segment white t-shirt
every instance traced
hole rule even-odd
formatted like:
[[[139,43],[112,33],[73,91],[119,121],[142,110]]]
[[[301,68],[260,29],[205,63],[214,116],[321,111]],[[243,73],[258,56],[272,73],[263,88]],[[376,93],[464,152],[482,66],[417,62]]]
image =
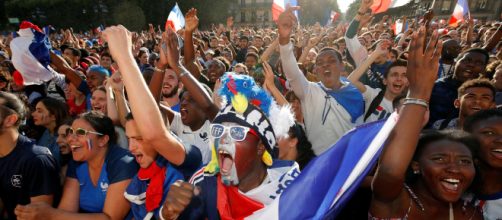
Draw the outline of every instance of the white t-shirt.
[[[192,131],[191,128],[183,124],[182,122],[180,113],[175,113],[170,128],[183,142],[188,145],[192,145],[196,147],[200,150],[202,156],[202,160],[203,164],[207,164],[211,159],[211,150],[209,144],[209,140],[210,124],[209,120],[206,120],[202,127],[195,131]]]
[[[384,97],[381,102],[377,107],[367,119],[365,122],[366,123],[388,118],[394,110],[393,107],[392,100],[389,100]],[[381,89],[377,88],[373,88],[365,84],[366,90],[363,94],[363,97],[365,101],[365,116],[372,102],[378,95],[381,90]]]

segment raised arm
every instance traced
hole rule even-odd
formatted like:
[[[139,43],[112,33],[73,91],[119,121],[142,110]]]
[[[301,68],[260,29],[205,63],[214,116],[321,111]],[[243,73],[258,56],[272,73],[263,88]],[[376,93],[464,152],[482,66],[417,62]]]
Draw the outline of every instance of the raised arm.
[[[178,76],[183,84],[185,89],[189,92],[191,96],[194,100],[202,109],[206,114],[209,120],[213,120],[219,110],[219,109],[213,102],[209,95],[199,82],[195,78],[181,63],[179,59],[180,58],[178,42],[176,33],[171,29],[167,29],[167,41],[165,42],[167,46],[167,58],[169,65]]]
[[[131,33],[124,27],[120,25],[109,27],[103,32],[103,36],[109,45],[110,52],[118,64],[121,71],[124,84],[129,96],[132,113],[136,121],[142,122],[137,124],[140,132],[144,140],[153,146],[156,151],[173,164],[178,165],[183,163],[186,155],[184,146],[176,138],[172,136],[166,128],[157,105],[145,82],[137,65],[136,64],[130,48],[132,48]]]
[[[488,51],[494,50],[493,49],[498,43],[502,37],[502,25],[499,25],[498,29],[497,30],[492,36],[488,42],[485,42],[485,44],[483,48],[484,49]]]
[[[300,7],[288,7],[285,12],[280,15],[277,22],[279,35],[280,53],[280,57],[284,73],[292,88],[297,97],[302,100],[308,92],[308,81],[304,75],[299,68],[296,59],[294,55],[293,46],[290,41],[290,37],[293,30],[297,22],[296,17],[293,13],[294,10],[298,10]]]
[[[264,88],[269,91],[276,101],[278,105],[282,105],[281,106],[289,104],[285,97],[282,94],[275,85],[275,77],[273,71],[271,67],[267,62],[262,62],[263,66],[264,72],[265,77]]]
[[[200,78],[201,72],[199,68],[195,63],[195,50],[193,42],[193,32],[197,29],[199,22],[197,15],[197,9],[192,8],[185,14],[185,25],[186,23],[184,34],[184,64],[186,67],[195,78],[198,79]]]
[[[264,62],[268,62],[271,56],[276,50],[279,46],[279,42],[278,39],[275,39],[264,52],[263,52],[261,56],[261,60]]]
[[[362,94],[363,93],[367,90],[366,89],[365,85],[361,82],[359,80],[362,75],[366,73],[367,70],[374,61],[383,54],[387,53],[388,47],[390,46],[390,42],[386,40],[379,43],[375,51],[372,52],[369,57],[348,76],[348,80],[354,84]]]
[[[360,27],[367,23],[371,20],[372,16],[369,12],[370,8],[373,3],[373,0],[363,0],[354,19],[351,22],[346,32],[344,37],[349,54],[351,55],[356,65],[356,66],[360,66],[364,60],[368,57],[368,53],[366,49],[359,41],[357,37],[357,33]]]
[[[51,63],[55,65],[57,69],[58,72],[64,74],[69,81],[76,87],[78,88],[82,82],[82,78],[78,75],[77,71],[70,67],[68,63],[61,57],[57,55],[51,51],[50,53]]]
[[[424,124],[423,120],[427,107],[405,100],[403,109],[401,111],[398,122],[390,136],[381,156],[377,170],[374,176],[372,185],[373,193],[373,199],[382,202],[386,203],[394,201],[402,193],[405,177],[405,173],[412,159],[418,140],[419,134]],[[441,41],[436,44],[438,37],[437,31],[434,32],[429,45],[427,49],[423,52],[425,46],[426,32],[425,26],[421,26],[419,32],[412,35],[412,40],[410,45],[407,72],[407,76],[410,83],[408,96],[406,97],[415,101],[421,100],[428,103],[437,74],[439,62],[438,62],[442,47]]]

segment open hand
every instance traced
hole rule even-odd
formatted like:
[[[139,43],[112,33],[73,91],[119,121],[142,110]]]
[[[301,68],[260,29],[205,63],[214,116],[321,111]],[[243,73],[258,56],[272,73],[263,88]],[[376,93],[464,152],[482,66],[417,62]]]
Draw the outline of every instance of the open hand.
[[[185,30],[189,32],[194,32],[197,28],[199,24],[199,19],[197,16],[197,9],[192,8],[186,13],[185,18]]]
[[[281,45],[285,45],[289,43],[290,41],[290,37],[297,23],[297,19],[293,12],[299,9],[298,5],[293,7],[287,7],[287,8],[279,17],[277,21],[278,30],[279,36],[279,42]]]
[[[131,52],[132,44],[132,35],[122,24],[117,26],[113,26],[106,28],[103,32],[103,38],[108,44],[111,56],[121,61],[120,57],[128,56],[132,56],[132,50]]]

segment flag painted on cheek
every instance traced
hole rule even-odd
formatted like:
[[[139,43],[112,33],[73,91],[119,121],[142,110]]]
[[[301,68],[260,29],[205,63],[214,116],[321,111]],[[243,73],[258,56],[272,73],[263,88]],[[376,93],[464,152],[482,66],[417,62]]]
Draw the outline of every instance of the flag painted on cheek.
[[[375,164],[382,150],[384,143],[397,122],[397,114],[393,113],[386,121],[378,121],[362,125],[350,131],[341,138],[338,142],[327,151],[311,161],[291,185],[277,198],[269,205],[262,209],[257,211],[245,219],[335,219],[337,215],[354,193],[364,178],[372,169]]]
[[[87,147],[89,151],[91,151],[93,146],[92,145],[92,140],[88,138],[87,139]]]

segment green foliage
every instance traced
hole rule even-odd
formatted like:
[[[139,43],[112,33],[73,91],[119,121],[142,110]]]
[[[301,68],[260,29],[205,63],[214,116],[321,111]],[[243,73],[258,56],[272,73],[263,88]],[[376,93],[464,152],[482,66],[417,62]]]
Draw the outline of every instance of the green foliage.
[[[357,0],[351,4],[345,15],[345,19],[349,21],[353,19],[356,15],[361,3],[361,0]]]
[[[145,16],[142,9],[132,1],[126,1],[121,3],[113,9],[113,19],[114,23],[123,25],[130,30],[142,30],[145,26]]]
[[[340,12],[336,0],[299,0],[299,4],[301,8],[300,15],[300,23],[305,24],[313,24],[316,22],[320,22],[322,26],[324,22],[327,21],[329,13],[333,10],[339,12]]]

